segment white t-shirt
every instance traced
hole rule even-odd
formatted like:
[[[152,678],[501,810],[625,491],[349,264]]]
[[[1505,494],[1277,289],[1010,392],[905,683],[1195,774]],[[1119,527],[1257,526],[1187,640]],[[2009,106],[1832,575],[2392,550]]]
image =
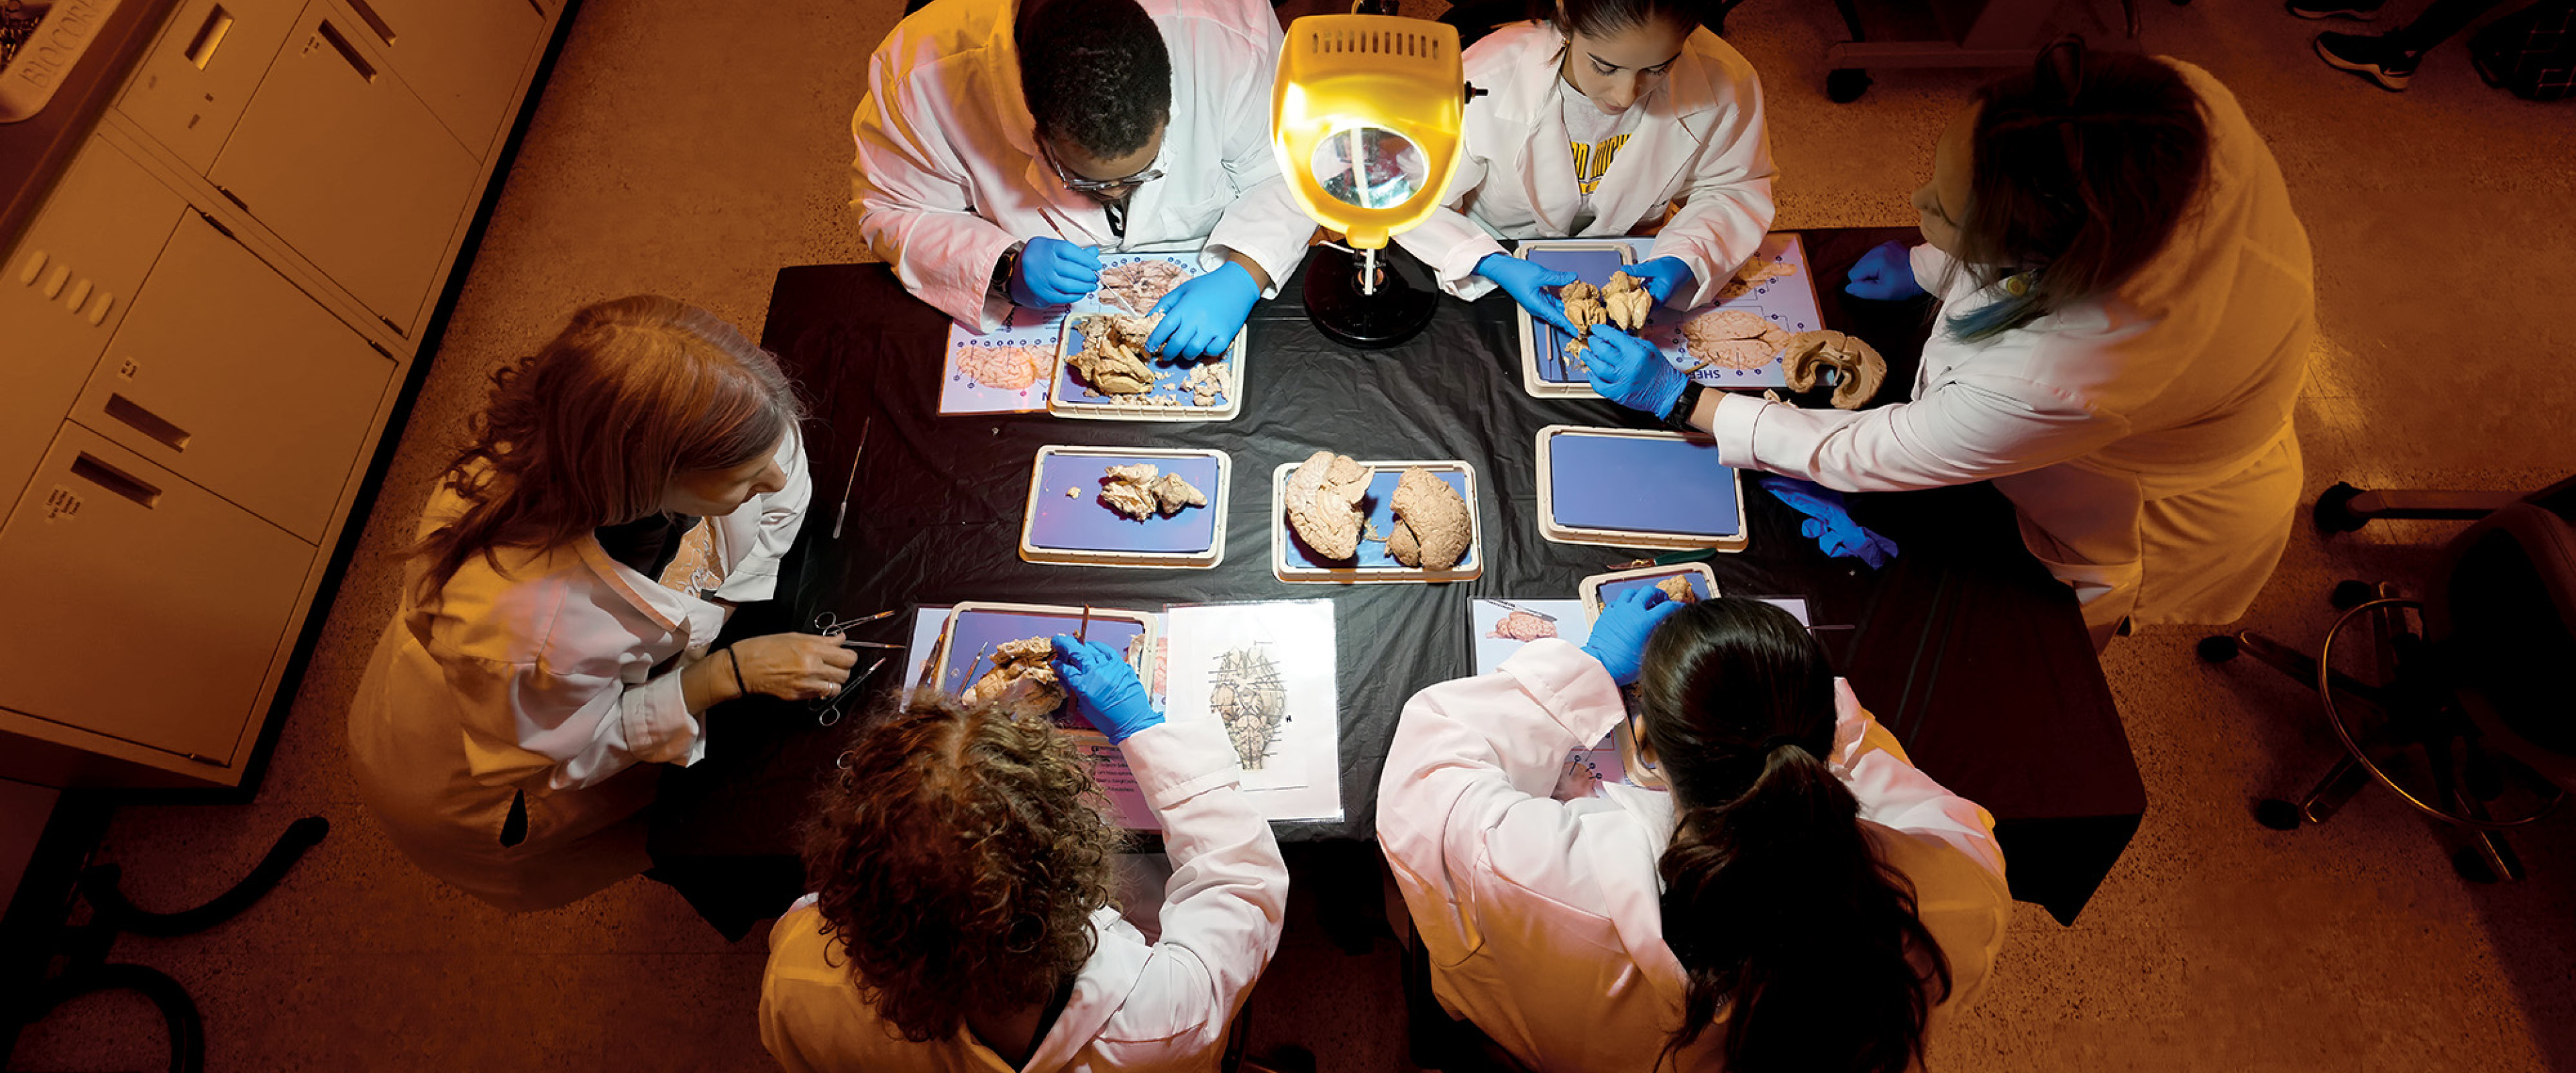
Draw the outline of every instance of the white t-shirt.
[[[1633,106],[1619,115],[1606,114],[1586,96],[1560,79],[1559,95],[1563,118],[1569,137],[1570,158],[1582,204],[1573,231],[1580,232],[1593,218],[1589,200],[1621,148],[1629,139],[1637,125],[1640,109]]]

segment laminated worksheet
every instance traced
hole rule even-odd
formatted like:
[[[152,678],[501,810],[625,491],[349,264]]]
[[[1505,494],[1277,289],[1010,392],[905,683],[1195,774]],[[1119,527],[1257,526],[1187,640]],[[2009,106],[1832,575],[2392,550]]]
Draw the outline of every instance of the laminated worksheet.
[[[952,322],[948,333],[939,409],[942,415],[1040,412],[1047,408],[1049,382],[1063,328],[1064,315],[1011,306],[1001,327],[990,333],[977,333],[965,325]]]
[[[1174,721],[1207,720],[1222,724],[1244,767],[1242,786],[1263,816],[1273,820],[1338,820],[1342,817],[1339,778],[1338,701],[1333,603],[1322,600],[1175,606],[1165,613],[1169,629],[1167,718]]]

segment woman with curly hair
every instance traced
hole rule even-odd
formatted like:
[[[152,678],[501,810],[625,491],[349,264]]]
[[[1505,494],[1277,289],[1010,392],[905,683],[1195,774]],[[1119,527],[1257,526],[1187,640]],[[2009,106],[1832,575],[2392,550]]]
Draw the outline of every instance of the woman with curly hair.
[[[1433,994],[1530,1068],[1554,1071],[1726,1070],[1730,1073],[1901,1073],[1919,1067],[1932,1015],[1970,1000],[1987,979],[2012,907],[1989,816],[1924,776],[1833,676],[1818,645],[1789,613],[1759,601],[1723,597],[1684,607],[1643,589],[1604,609],[1583,648],[1555,638],[1531,642],[1490,675],[1430,687],[1408,703],[1390,750],[1380,793],[1380,840],[1429,962]],[[1543,796],[1570,751],[1589,747],[1619,727],[1632,786],[1606,782],[1572,801]],[[1634,682],[1637,705],[1629,714],[1621,690]]]
[[[364,799],[398,847],[426,871],[478,898],[514,912],[564,905],[645,868],[640,810],[652,799],[654,771],[638,762],[695,763],[705,752],[701,712],[749,692],[804,699],[836,693],[855,659],[832,638],[789,634],[743,639],[725,650],[709,651],[735,603],[767,599],[810,499],[797,402],[775,359],[711,314],[669,298],[638,296],[587,306],[537,354],[495,371],[488,409],[431,494],[412,550],[400,607],[380,640],[349,717],[352,768]]]
[[[760,1012],[764,1045],[789,1072],[1213,1068],[1232,1016],[1278,945],[1288,877],[1270,828],[1241,791],[1237,756],[1216,722],[1163,723],[1130,665],[1103,646],[1053,637],[1059,674],[1080,713],[1118,745],[1160,822],[1172,868],[1152,941],[1112,905],[1111,868],[1119,837],[1098,812],[1093,778],[1068,737],[1042,717],[1014,717],[997,701],[968,706],[952,698],[917,692],[901,711],[858,732],[808,827],[806,857],[815,891],[774,924]]]

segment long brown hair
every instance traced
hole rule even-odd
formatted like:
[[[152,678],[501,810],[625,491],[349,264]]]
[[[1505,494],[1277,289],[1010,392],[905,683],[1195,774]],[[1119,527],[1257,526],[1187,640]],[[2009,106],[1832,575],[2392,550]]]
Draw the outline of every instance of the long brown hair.
[[[1045,1002],[1059,982],[1079,972],[1097,946],[1089,915],[1110,902],[1110,862],[1120,837],[1098,811],[1092,773],[1068,740],[1045,717],[1015,717],[998,701],[975,706],[926,690],[914,693],[901,711],[858,730],[805,829],[805,858],[826,934],[838,936],[863,999],[910,1041],[953,1037],[971,1009],[1007,1011]]]
[[[603,526],[636,520],[657,510],[669,486],[681,474],[737,469],[769,455],[798,424],[803,411],[776,360],[727,323],[702,309],[666,297],[634,295],[577,310],[564,330],[533,355],[493,371],[490,402],[473,427],[473,440],[453,458],[441,481],[468,504],[462,514],[423,537],[412,553],[427,562],[415,596],[425,602],[440,590],[468,558],[479,553],[498,571],[497,547],[555,548]]]
[[[1657,1064],[1699,1039],[1724,1010],[1723,1067],[1733,1073],[1900,1073],[1920,1060],[1929,1009],[1951,989],[1950,966],[1918,916],[1911,882],[1879,859],[1858,824],[1858,802],[1829,767],[1837,720],[1832,672],[1813,638],[1786,611],[1759,601],[1724,597],[1686,607],[1657,627],[1644,650],[1639,688],[1647,743],[1674,798],[1679,826],[1659,864],[1664,939],[1687,973],[1683,1020]]]
[[[1958,260],[1982,289],[2019,277],[2018,293],[2006,290],[1991,304],[1948,319],[1949,330],[1965,341],[1984,340],[2122,286],[2157,255],[2191,214],[2206,183],[2211,151],[2206,121],[2197,95],[2174,67],[2135,53],[2087,53],[2081,39],[2070,35],[2044,51],[2032,69],[1984,86],[1971,143],[1971,195],[1958,223]]]

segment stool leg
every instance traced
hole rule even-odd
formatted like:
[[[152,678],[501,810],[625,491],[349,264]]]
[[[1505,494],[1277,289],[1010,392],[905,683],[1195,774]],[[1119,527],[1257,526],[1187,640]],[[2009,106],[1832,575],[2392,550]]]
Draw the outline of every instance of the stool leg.
[[[2315,785],[2301,803],[2300,814],[2308,823],[2319,824],[2326,822],[2345,804],[2369,783],[2370,777],[2356,758],[2346,755]]]
[[[2242,651],[2274,670],[2312,690],[2317,680],[2318,665],[2313,657],[2257,632],[2245,631],[2236,636]],[[2386,709],[2388,694],[2385,688],[2364,683],[2336,671],[2330,678],[2337,691],[2356,700]]]

